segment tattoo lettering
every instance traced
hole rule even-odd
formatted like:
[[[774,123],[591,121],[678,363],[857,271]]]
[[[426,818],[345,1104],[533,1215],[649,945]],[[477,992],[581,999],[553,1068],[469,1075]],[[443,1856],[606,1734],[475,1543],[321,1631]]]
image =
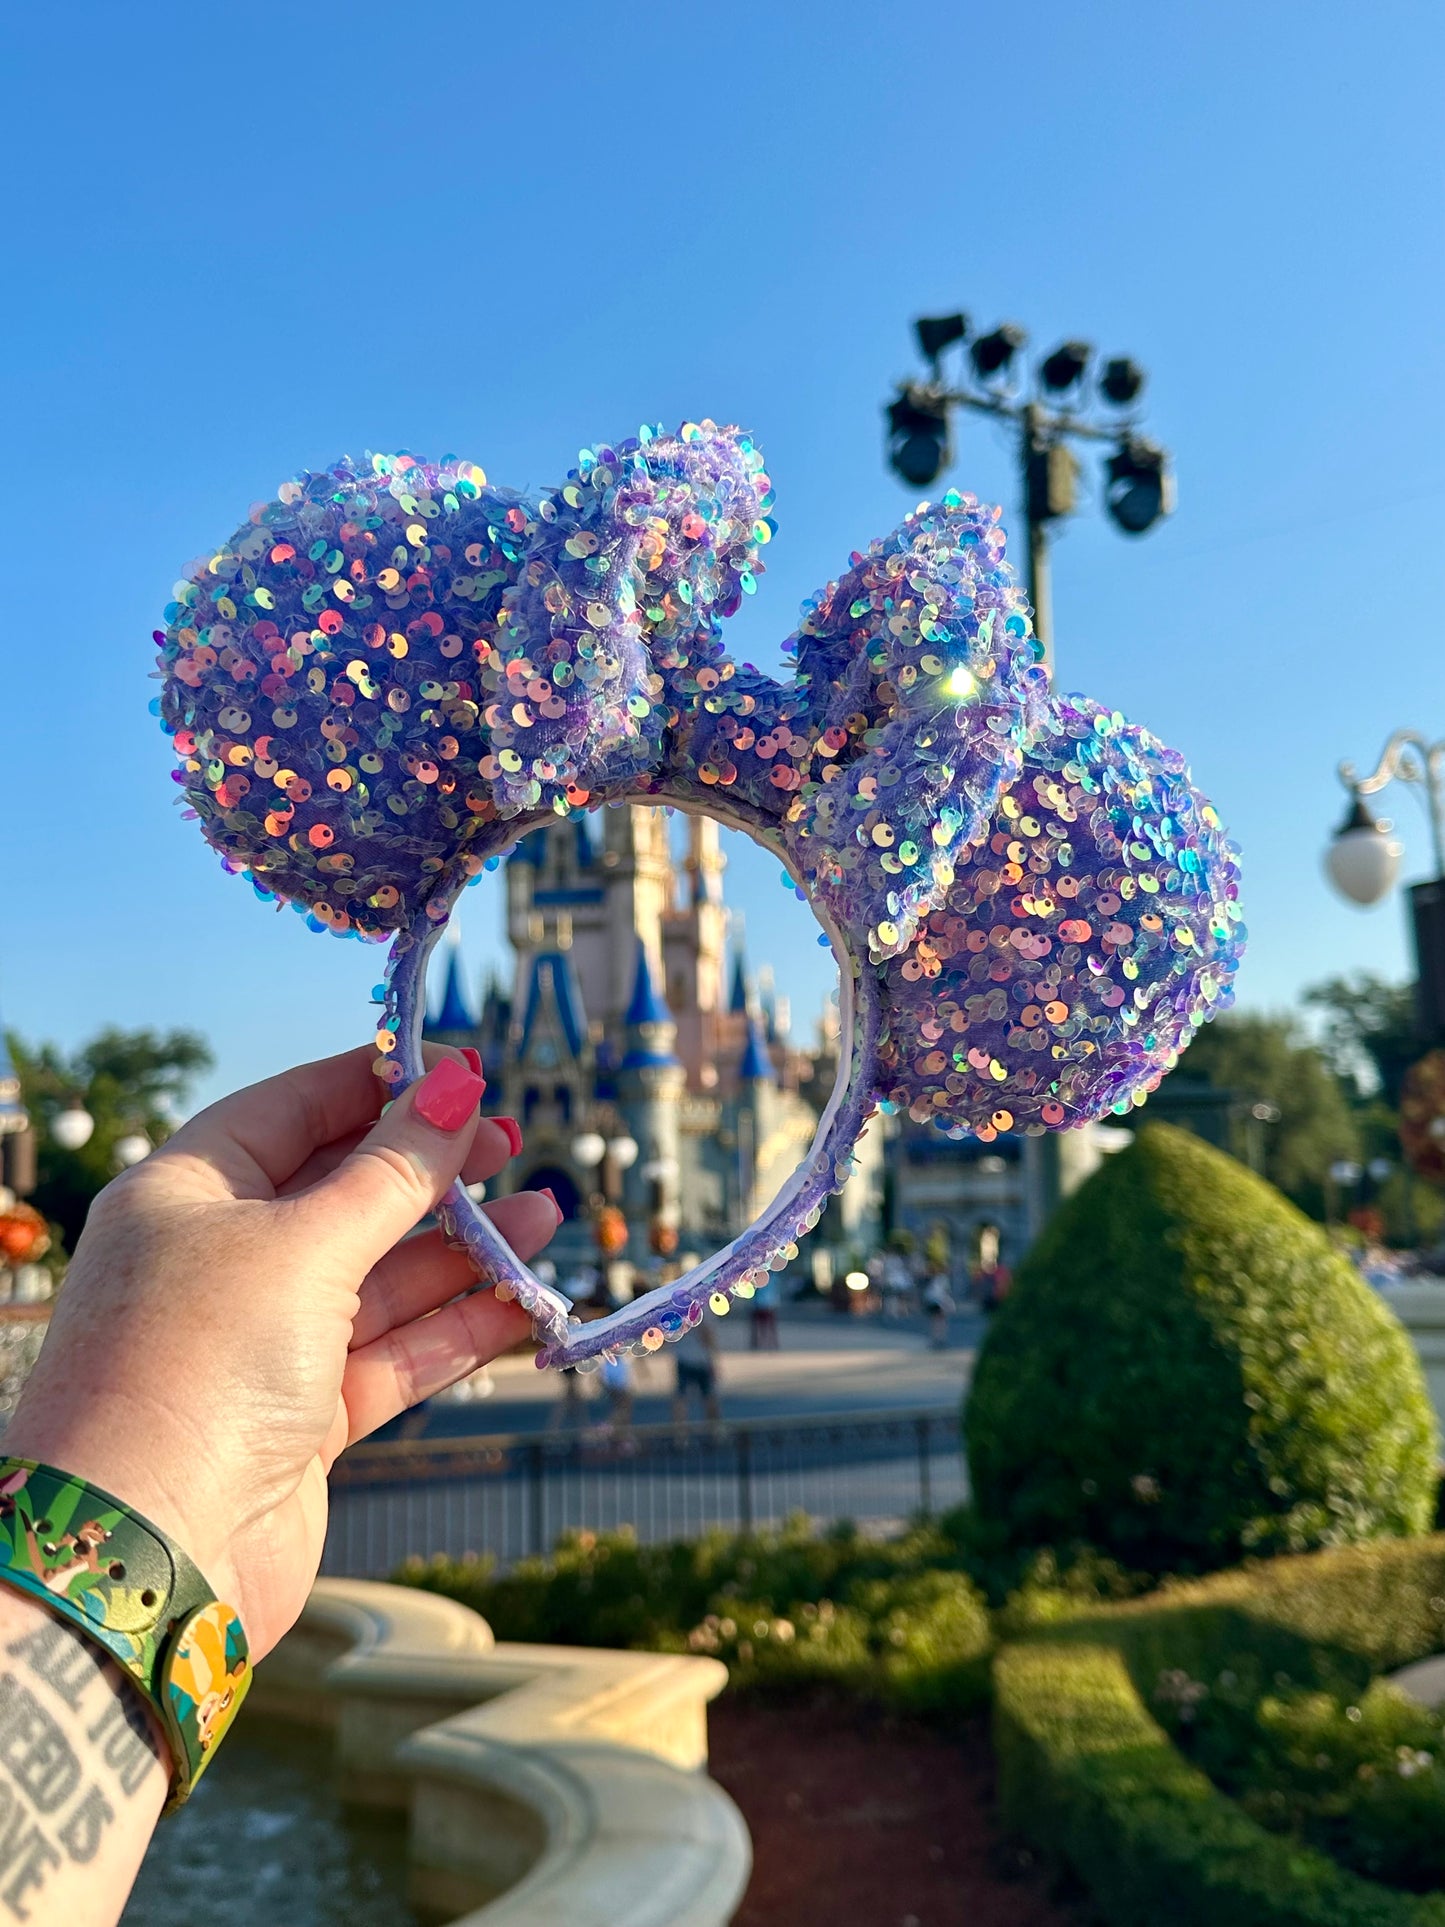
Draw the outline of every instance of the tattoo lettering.
[[[130,1798],[137,1791],[156,1762],[153,1737],[144,1712],[128,1693],[119,1690],[88,1731],[86,1737],[93,1743],[103,1745],[102,1757],[106,1765],[116,1774],[122,1793]]]
[[[0,1898],[15,1919],[30,1919],[30,1907],[23,1902],[28,1890],[42,1885],[51,1869],[60,1864],[61,1854],[31,1819],[14,1789],[0,1781],[0,1883]]]
[[[5,1674],[0,1677],[0,1765],[9,1769],[20,1789],[42,1816],[52,1813],[73,1795],[80,1778],[80,1762],[60,1726],[14,1674]]]
[[[115,1818],[114,1810],[98,1786],[92,1784],[58,1831],[59,1841],[72,1863],[86,1864],[96,1856],[104,1830]]]
[[[57,1695],[68,1709],[79,1712],[91,1686],[99,1681],[108,1695],[106,1704],[87,1732],[87,1739],[104,1745],[103,1759],[119,1779],[122,1792],[129,1798],[139,1789],[157,1755],[152,1730],[131,1684],[114,1662],[58,1620],[39,1627],[7,1645],[4,1651],[24,1661],[33,1676]]]
[[[0,1672],[0,1908],[20,1922],[31,1919],[33,1896],[65,1861],[81,1867],[95,1861],[117,1813],[106,1790],[92,1781],[82,1787],[81,1759],[61,1724],[16,1673]],[[41,1625],[4,1647],[68,1712],[79,1713],[98,1682],[106,1697],[85,1734],[127,1798],[135,1795],[158,1761],[157,1747],[147,1715],[118,1667],[63,1624]],[[53,1836],[39,1822],[53,1820]]]
[[[49,1620],[29,1634],[10,1643],[4,1651],[24,1661],[33,1675],[52,1690],[70,1711],[78,1711],[82,1699],[97,1677],[104,1678],[110,1663],[59,1620]]]

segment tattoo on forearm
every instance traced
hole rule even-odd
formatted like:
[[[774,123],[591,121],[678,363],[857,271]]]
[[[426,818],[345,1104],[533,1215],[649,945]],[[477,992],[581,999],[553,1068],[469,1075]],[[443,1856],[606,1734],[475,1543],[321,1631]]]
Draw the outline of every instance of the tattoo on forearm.
[[[64,1727],[17,1672],[0,1671],[0,1905],[17,1921],[31,1919],[31,1903],[54,1870],[65,1862],[83,1866],[94,1860],[116,1813],[109,1790],[87,1779],[82,1761]],[[84,1732],[122,1798],[132,1799],[158,1762],[156,1743],[140,1701],[115,1664],[59,1621],[38,1627],[4,1647],[64,1709],[85,1719]]]
[[[144,1712],[128,1691],[120,1688],[85,1735],[91,1742],[102,1745],[104,1763],[115,1773],[122,1793],[129,1799],[148,1776],[156,1758],[152,1737]]]

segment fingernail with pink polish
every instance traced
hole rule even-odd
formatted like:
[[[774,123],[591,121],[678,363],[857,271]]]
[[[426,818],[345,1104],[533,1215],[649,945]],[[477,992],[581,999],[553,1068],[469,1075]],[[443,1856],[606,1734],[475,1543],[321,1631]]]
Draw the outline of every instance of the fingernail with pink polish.
[[[479,1077],[484,1077],[484,1068],[480,1052],[472,1047],[459,1047],[462,1055],[467,1061],[474,1073]]]
[[[458,1131],[477,1112],[484,1088],[484,1080],[451,1059],[442,1059],[431,1069],[416,1087],[414,1106],[416,1114],[433,1127],[448,1132]]]
[[[556,1221],[559,1226],[563,1222],[564,1214],[554,1194],[553,1190],[549,1187],[541,1187],[538,1194],[547,1198],[552,1205],[556,1214]]]
[[[503,1130],[509,1142],[509,1156],[514,1157],[520,1154],[523,1144],[522,1131],[516,1119],[506,1116],[494,1116],[490,1121]]]

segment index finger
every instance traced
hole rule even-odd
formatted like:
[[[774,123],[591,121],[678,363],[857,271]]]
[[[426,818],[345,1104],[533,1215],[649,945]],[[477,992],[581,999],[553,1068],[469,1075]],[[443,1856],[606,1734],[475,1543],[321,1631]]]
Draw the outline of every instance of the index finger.
[[[202,1159],[222,1175],[237,1195],[269,1197],[320,1148],[349,1133],[364,1132],[378,1118],[383,1104],[396,1093],[393,1087],[374,1075],[375,1047],[364,1045],[337,1055],[294,1067],[222,1099],[196,1115],[167,1140],[162,1152],[178,1152]],[[423,1046],[427,1061],[460,1054],[444,1047]]]

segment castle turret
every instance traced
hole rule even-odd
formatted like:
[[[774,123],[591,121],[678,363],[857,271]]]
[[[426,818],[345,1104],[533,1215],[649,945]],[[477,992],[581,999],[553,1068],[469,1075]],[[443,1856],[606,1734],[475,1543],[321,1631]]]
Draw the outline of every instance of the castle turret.
[[[645,943],[637,939],[632,993],[624,1018],[625,1052],[616,1073],[617,1102],[640,1152],[626,1178],[625,1207],[633,1236],[632,1255],[640,1259],[646,1252],[647,1220],[654,1215],[675,1223],[679,1158],[679,1105],[686,1081],[686,1070],[676,1053],[676,1024],[655,982]]]
[[[753,1003],[744,954],[741,946],[735,951],[728,1003],[729,1014],[743,1015],[748,1013]]]
[[[762,1084],[773,1085],[776,1081],[776,1075],[758,1019],[749,1016],[744,1052],[738,1069],[738,1075],[742,1093],[742,1101],[747,1101],[751,1087]]]
[[[471,1044],[476,1027],[476,1019],[470,1007],[466,993],[460,943],[449,933],[445,978],[442,1001],[435,1015],[427,1018],[423,1033],[429,1040],[454,1045]]]
[[[752,1221],[777,1186],[768,1186],[764,1167],[769,1161],[777,1094],[775,1069],[770,1057],[759,1018],[750,1011],[747,1016],[744,1048],[736,1071],[736,1094],[730,1106],[736,1151],[735,1216],[738,1228]]]

